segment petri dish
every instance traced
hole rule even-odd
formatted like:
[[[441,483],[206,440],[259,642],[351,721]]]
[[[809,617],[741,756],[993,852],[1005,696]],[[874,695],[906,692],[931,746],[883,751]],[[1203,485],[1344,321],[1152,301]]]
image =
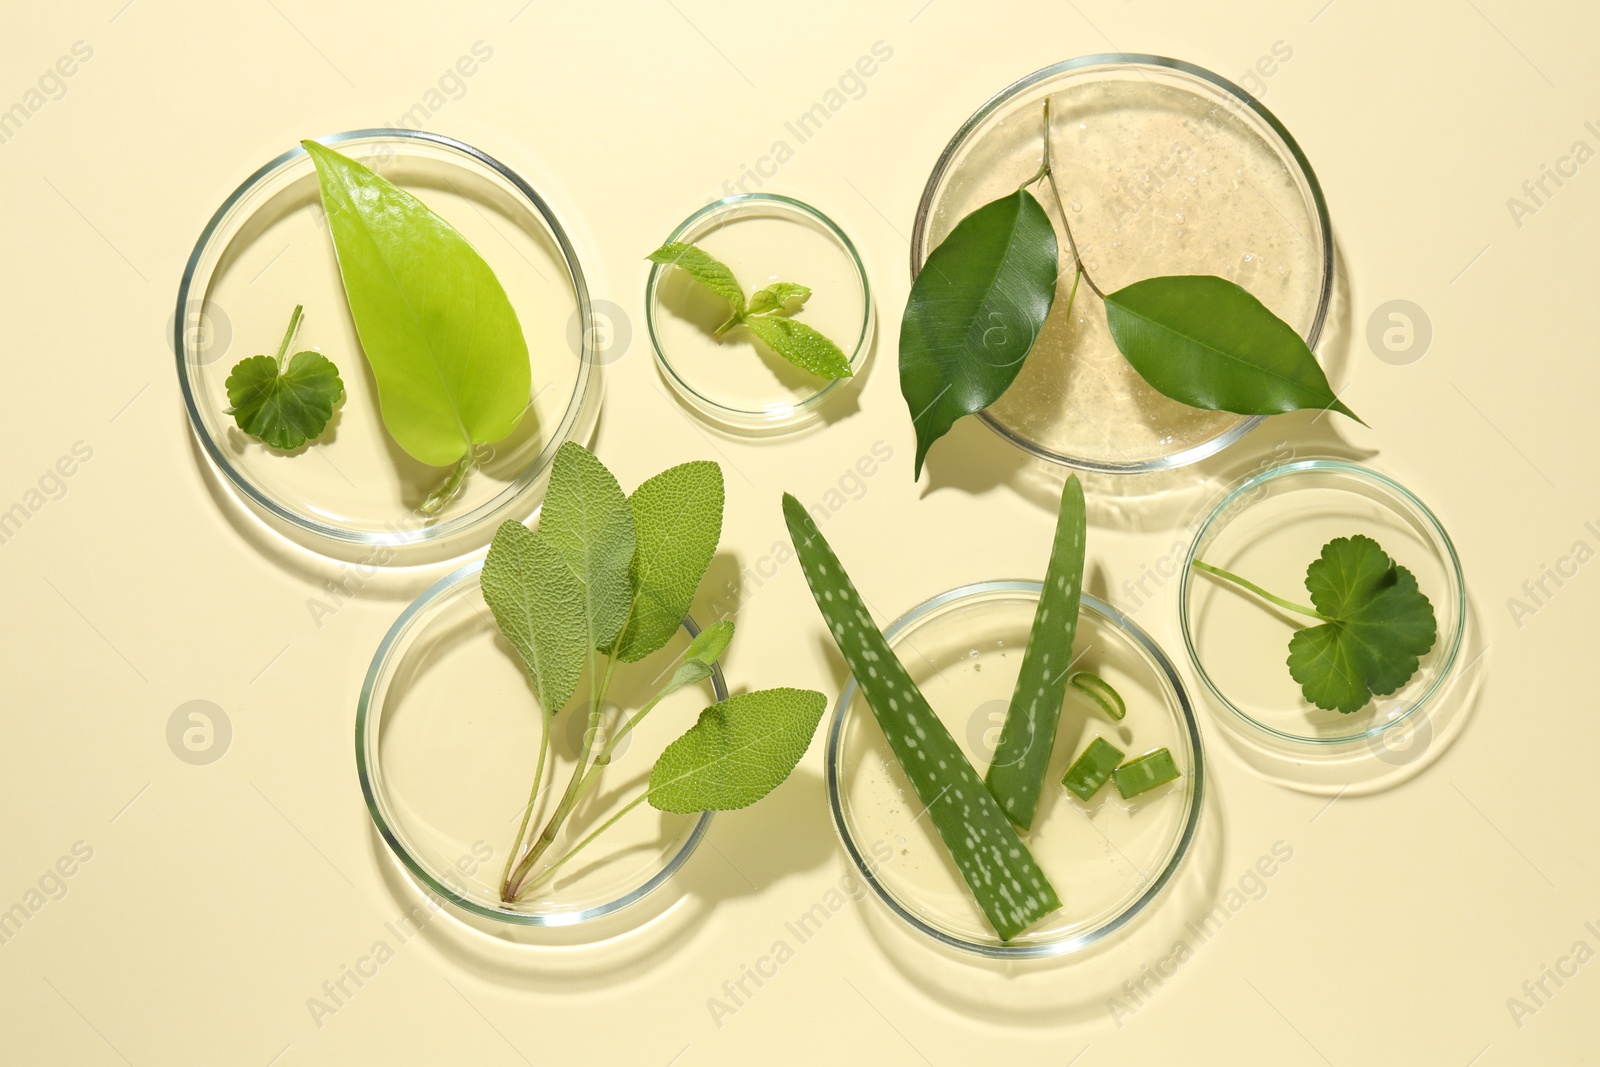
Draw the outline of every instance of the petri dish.
[[[1230,718],[1273,743],[1297,747],[1302,752],[1374,739],[1423,711],[1444,691],[1457,661],[1467,620],[1465,580],[1453,543],[1435,515],[1412,493],[1390,477],[1369,468],[1339,460],[1313,458],[1273,468],[1245,478],[1226,493],[1200,525],[1186,556],[1179,593],[1180,622],[1188,655],[1202,684]],[[1411,679],[1393,694],[1376,697],[1360,710],[1347,714],[1314,707],[1287,670],[1288,640],[1295,628],[1310,620],[1268,609],[1257,599],[1190,566],[1197,559],[1243,576],[1289,601],[1306,602],[1305,571],[1329,540],[1359,534],[1374,538],[1398,564],[1410,570],[1434,609],[1438,636]]]
[[[570,329],[588,318],[589,296],[575,250],[545,200],[517,173],[470,145],[434,134],[397,128],[348,131],[321,139],[417,196],[459,230],[489,263],[510,297],[528,343],[534,381],[527,411],[510,437],[477,451],[477,464],[458,498],[436,517],[424,518],[416,508],[450,472],[418,462],[398,448],[383,427],[375,385],[359,345],[321,209],[314,164],[298,145],[264,164],[224,201],[202,232],[185,269],[177,298],[173,339],[180,385],[195,437],[226,482],[260,517],[312,550],[339,557],[361,550],[370,564],[409,562],[406,548],[427,544],[434,555],[460,555],[485,545],[503,518],[526,518],[538,508],[555,450],[566,440],[585,432],[600,398],[590,331]],[[318,349],[338,366],[347,395],[320,439],[293,452],[278,451],[243,433],[227,413],[226,379],[235,363],[251,354],[275,352],[295,304],[306,308],[293,350]]]
[[[1115,724],[1098,713],[1089,698],[1069,689],[1035,823],[1022,837],[1063,900],[1063,907],[1008,943],[1000,941],[975,903],[888,745],[870,708],[852,680],[841,694],[828,732],[827,783],[835,825],[853,864],[878,897],[906,926],[931,942],[992,959],[1056,958],[1089,946],[1131,922],[1155,901],[1177,872],[1194,838],[1202,806],[1204,773],[1201,739],[1190,701],[1170,660],[1132,620],[1093,596],[1083,596],[1074,654],[1077,669],[1093,671],[1116,687],[1127,703],[1126,719]],[[993,754],[1030,632],[1041,585],[1034,581],[990,581],[959,587],[920,604],[884,630],[890,645],[981,775]],[[1109,783],[1086,804],[1059,784],[1072,759],[1098,734],[1132,757],[1164,745],[1183,773],[1178,780],[1126,801]]]
[[[689,407],[726,429],[751,433],[782,432],[814,422],[827,399],[852,386],[856,378],[824,379],[791,364],[759,343],[748,330],[734,329],[718,340],[714,332],[729,318],[729,304],[680,269],[653,265],[648,277],[645,298],[648,332],[662,376]],[[846,234],[826,215],[799,200],[775,194],[757,193],[730,196],[701,208],[673,230],[667,242],[692,243],[727,264],[748,292],[782,280],[809,286],[813,293],[794,317],[831,339],[847,357],[855,376],[863,370],[870,347],[874,320],[869,281],[857,250]]]
[[[555,876],[513,904],[501,901],[498,889],[508,850],[528,799],[538,749],[540,708],[516,655],[504,641],[480,594],[481,561],[473,561],[440,580],[409,606],[388,631],[371,662],[358,705],[355,736],[359,781],[372,821],[394,855],[428,892],[476,916],[522,927],[569,927],[615,915],[655,892],[686,862],[710,826],[711,813],[689,816],[660,812],[644,804],[632,810]],[[593,799],[580,804],[546,858],[555,859],[646,786],[654,757],[708,704],[727,697],[719,667],[708,682],[672,693],[620,743]],[[619,666],[612,683],[600,737],[656,692],[660,667],[647,662]],[[552,725],[552,754],[558,779],[547,770],[546,791],[563,789],[587,727],[586,692],[581,689]],[[690,619],[661,656],[680,654],[697,629]]]
[[[1211,273],[1241,284],[1315,346],[1324,326],[1333,282],[1333,245],[1324,194],[1305,156],[1283,125],[1251,94],[1212,72],[1181,61],[1143,54],[1101,54],[1072,59],[1034,72],[990,99],[955,133],[928,179],[916,217],[911,254],[912,275],[959,221],[979,206],[1015,190],[1036,174],[1042,160],[1044,100],[1049,99],[1052,162],[1071,229],[1090,272],[1105,292],[1153,276]],[[1227,448],[1262,419],[1191,408],[1158,394],[1127,364],[1108,332],[1100,299],[1082,285],[1074,301],[1058,298],[1016,381],[981,417],[1000,436],[1041,459],[1086,471],[1130,475],[1183,466]],[[1062,236],[1062,212],[1044,184],[1037,194]],[[1062,269],[1071,271],[1071,251],[1061,239]]]

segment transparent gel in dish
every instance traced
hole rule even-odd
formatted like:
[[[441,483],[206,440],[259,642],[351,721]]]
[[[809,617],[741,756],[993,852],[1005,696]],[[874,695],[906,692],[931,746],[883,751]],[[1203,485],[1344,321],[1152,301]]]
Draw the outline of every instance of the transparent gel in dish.
[[[1151,276],[1217,274],[1247,289],[1315,346],[1326,314],[1332,279],[1332,246],[1325,203],[1312,169],[1286,130],[1244,90],[1198,67],[1152,56],[1086,56],[1039,71],[994,97],[956,134],[929,179],[918,215],[912,251],[913,272],[963,217],[989,201],[1013,192],[1036,173],[1042,160],[1044,99],[1050,98],[1051,158],[1067,219],[1089,272],[1106,293]],[[1195,462],[1237,440],[1260,419],[1191,408],[1156,393],[1127,363],[1108,333],[1102,302],[1083,284],[1068,310],[1072,260],[1061,215],[1046,181],[1031,188],[1057,226],[1063,276],[1051,313],[1015,383],[981,416],[1004,437],[1041,458],[1085,470],[1132,474]]]
[[[568,926],[616,913],[657,889],[688,857],[708,827],[711,815],[683,816],[639,805],[549,880],[512,905],[499,900],[499,879],[533,782],[542,712],[516,655],[502,638],[485,604],[478,581],[481,563],[472,563],[437,583],[408,609],[391,629],[373,660],[358,708],[356,746],[362,790],[376,826],[397,857],[429,890],[478,915],[523,926]],[[719,670],[707,684],[685,687],[663,700],[619,746],[599,785],[577,808],[546,858],[552,862],[622,805],[644,791],[655,757],[709,705],[726,695]],[[663,650],[638,664],[620,665],[612,681],[602,733],[638,708],[660,687],[659,673],[689,642],[693,624],[687,624]],[[564,790],[587,726],[587,689],[581,688],[552,723],[554,777],[546,766],[546,790]],[[543,822],[533,822],[528,836],[536,835]]]
[[[374,379],[360,347],[322,210],[314,165],[299,147],[273,160],[244,183],[217,212],[196,246],[180,290],[175,333],[180,381],[198,439],[224,476],[251,502],[308,537],[314,548],[333,543],[378,546],[450,541],[464,553],[487,542],[501,519],[532,514],[554,449],[577,430],[591,398],[592,358],[584,332],[572,328],[588,308],[588,294],[573,250],[548,207],[520,177],[476,150],[448,139],[399,129],[339,134],[323,140],[419,198],[462,233],[491,266],[515,309],[528,347],[532,373],[531,405],[509,437],[477,449],[478,462],[457,499],[430,521],[415,509],[451,472],[418,462],[400,449],[383,426]],[[250,355],[275,353],[295,305],[304,305],[304,320],[289,351],[318,350],[337,365],[346,394],[323,435],[290,454],[269,447],[239,430],[228,410],[226,380],[236,362]]]
[[[1132,622],[1091,596],[1085,596],[1074,651],[1075,669],[1095,672],[1117,689],[1128,705],[1124,722],[1110,723],[1090,698],[1069,687],[1035,822],[1022,837],[1053,884],[1064,906],[1011,941],[1001,942],[987,923],[891,750],[875,717],[853,681],[842,696],[829,731],[828,782],[835,819],[847,850],[881,899],[914,929],[951,947],[995,958],[1059,956],[1090,944],[1131,920],[1171,879],[1191,842],[1200,811],[1203,777],[1200,739],[1189,702],[1169,661]],[[983,775],[998,739],[1037,606],[1039,582],[986,582],[951,591],[914,609],[886,631],[892,647],[934,710]],[[1126,801],[1109,782],[1086,804],[1060,784],[1068,765],[1098,734],[1132,757],[1158,747],[1169,748],[1183,774],[1178,780]],[[877,862],[887,844],[889,860]]]

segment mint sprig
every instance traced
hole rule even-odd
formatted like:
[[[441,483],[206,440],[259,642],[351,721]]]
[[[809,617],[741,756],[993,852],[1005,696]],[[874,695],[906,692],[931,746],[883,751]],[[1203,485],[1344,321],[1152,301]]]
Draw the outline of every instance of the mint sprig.
[[[665,266],[678,266],[731,305],[732,315],[714,332],[718,340],[735,327],[743,326],[774,353],[811,374],[830,379],[850,377],[853,373],[848,360],[839,347],[817,330],[790,317],[801,310],[813,291],[807,286],[792,282],[777,282],[755,291],[748,300],[729,267],[702,249],[683,242],[669,242],[648,255],[647,260]]]

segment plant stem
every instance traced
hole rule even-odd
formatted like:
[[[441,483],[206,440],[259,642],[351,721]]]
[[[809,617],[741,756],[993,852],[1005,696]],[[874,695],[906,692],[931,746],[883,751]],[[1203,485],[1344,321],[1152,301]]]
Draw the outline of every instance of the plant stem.
[[[519,889],[519,893],[531,889],[552,877],[554,873],[605,831],[609,829],[648,798],[648,790],[631,801],[562,856]]]
[[[281,373],[285,356],[302,320],[303,305],[297,304],[292,312],[290,320],[276,357],[278,367]]]
[[[1192,565],[1195,569],[1236,584],[1279,607],[1327,623],[1335,621],[1306,606],[1300,605],[1275,595],[1256,584],[1233,573],[1195,559]]]
[[[1040,170],[1021,187],[1025,188],[1034,184],[1042,178],[1046,178],[1059,213],[1078,274],[1089,286],[1092,292],[1103,300],[1105,295],[1085,267],[1071,228],[1066,209],[1058,188],[1051,161],[1051,142],[1050,103],[1048,95],[1043,102],[1043,156]],[[1074,290],[1078,283],[1075,277]]]
[[[548,711],[541,709],[542,731],[533,786],[516,835],[508,852],[502,875],[500,890],[502,900],[509,902],[510,878],[512,867],[519,853],[541,789],[543,775],[549,749],[550,727],[552,716]]]
[[[744,322],[744,316],[738,312],[734,312],[729,319],[714,330],[714,339],[720,340],[728,331]]]
[[[471,448],[463,455],[444,482],[429,495],[419,507],[419,511],[426,516],[434,516],[455,498],[475,462]]]
[[[581,796],[582,781],[587,771],[594,738],[597,731],[604,697],[616,665],[615,658],[607,657],[607,666],[604,674],[591,690],[590,711],[581,749],[572,775],[557,807],[543,829],[513,873],[510,899],[514,901],[521,891],[521,882],[536,861],[550,847],[565,821],[575,808]],[[595,653],[590,649],[590,680],[597,677]]]

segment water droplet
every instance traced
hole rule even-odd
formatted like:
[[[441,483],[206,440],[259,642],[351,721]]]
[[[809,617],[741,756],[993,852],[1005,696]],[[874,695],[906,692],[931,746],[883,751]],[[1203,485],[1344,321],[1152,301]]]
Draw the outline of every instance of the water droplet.
[[[1175,219],[1178,224],[1183,224],[1185,220],[1183,213],[1175,213]]]
[[[1076,212],[1080,212],[1082,208],[1081,202],[1073,200],[1070,205],[1072,211]]]

